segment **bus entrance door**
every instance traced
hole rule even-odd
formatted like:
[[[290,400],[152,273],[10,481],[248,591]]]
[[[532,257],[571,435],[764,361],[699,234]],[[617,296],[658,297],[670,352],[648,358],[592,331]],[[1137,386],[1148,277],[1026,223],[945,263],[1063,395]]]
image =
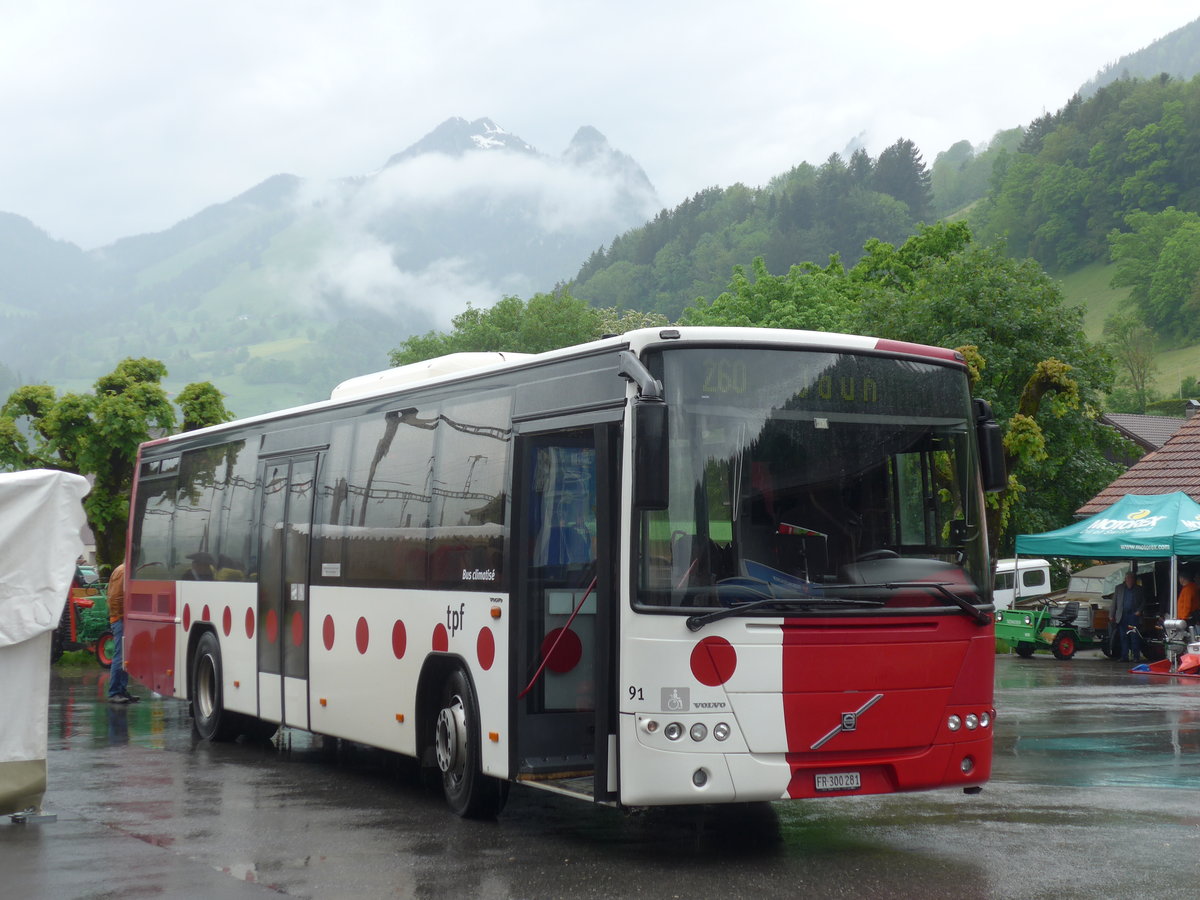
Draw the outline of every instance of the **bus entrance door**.
[[[518,445],[519,479],[514,507],[517,537],[515,613],[518,625],[515,681],[517,685],[516,724],[517,737],[514,766],[518,779],[552,789],[607,800],[614,794],[608,774],[610,720],[614,714],[614,700],[608,687],[611,655],[612,542],[609,530],[616,517],[607,506],[616,493],[613,464],[617,431],[604,426],[588,426],[565,431],[520,435]]]
[[[259,532],[258,619],[257,645],[259,713],[263,719],[301,728],[308,728],[308,551],[317,460],[314,455],[274,458],[260,462],[260,483],[262,487]]]

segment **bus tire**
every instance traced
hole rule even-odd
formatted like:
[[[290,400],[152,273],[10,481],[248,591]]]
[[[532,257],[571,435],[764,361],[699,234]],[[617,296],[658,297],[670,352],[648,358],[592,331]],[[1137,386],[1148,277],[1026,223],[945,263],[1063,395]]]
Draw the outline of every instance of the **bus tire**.
[[[222,668],[219,643],[214,633],[206,631],[198,640],[192,662],[191,699],[194,730],[201,739],[213,742],[230,741],[237,737],[239,730],[238,717],[223,709]]]
[[[481,818],[494,817],[501,811],[507,798],[508,783],[483,774],[480,765],[479,711],[471,682],[462,669],[456,668],[446,678],[439,696],[434,725],[434,748],[446,801],[455,814],[467,818]]]

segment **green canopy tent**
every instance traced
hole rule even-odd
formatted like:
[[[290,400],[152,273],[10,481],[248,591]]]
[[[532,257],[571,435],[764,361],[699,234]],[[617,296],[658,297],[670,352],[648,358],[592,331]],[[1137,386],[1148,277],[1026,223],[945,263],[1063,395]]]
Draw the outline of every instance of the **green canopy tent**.
[[[1200,556],[1200,504],[1183,492],[1153,495],[1127,495],[1100,513],[1063,528],[1041,534],[1016,536],[1016,555],[1082,557],[1100,559],[1156,559],[1167,558],[1171,559],[1172,615],[1176,610],[1178,556]]]

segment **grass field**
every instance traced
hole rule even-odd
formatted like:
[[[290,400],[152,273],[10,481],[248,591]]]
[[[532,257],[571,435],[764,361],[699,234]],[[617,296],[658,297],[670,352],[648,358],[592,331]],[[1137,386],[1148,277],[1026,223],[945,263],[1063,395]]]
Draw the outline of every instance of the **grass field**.
[[[1121,303],[1128,295],[1128,288],[1114,288],[1109,285],[1116,267],[1111,264],[1096,261],[1064,277],[1059,280],[1068,304],[1084,307],[1084,330],[1089,340],[1098,341],[1102,338],[1105,318],[1118,310]],[[1188,375],[1200,377],[1200,344],[1172,349],[1164,349],[1156,359],[1158,373],[1156,382],[1159,393],[1165,397],[1178,396],[1182,379]]]

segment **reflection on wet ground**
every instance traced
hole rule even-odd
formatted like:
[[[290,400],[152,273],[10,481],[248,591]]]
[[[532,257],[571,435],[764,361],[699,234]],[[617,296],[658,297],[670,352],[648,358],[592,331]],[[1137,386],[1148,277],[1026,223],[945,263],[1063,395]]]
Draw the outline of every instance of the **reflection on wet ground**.
[[[1163,897],[1188,896],[1200,839],[1200,683],[1128,674],[1119,665],[1082,656],[1074,660],[998,658],[996,756],[992,784],[977,797],[951,791],[806,802],[620,812],[517,787],[500,822],[468,822],[450,816],[438,795],[424,788],[411,764],[384,753],[286,730],[273,743],[210,745],[193,739],[185,704],[160,698],[125,707],[104,703],[107,674],[95,669],[54,674],[51,703],[49,811],[59,814],[58,823],[30,828],[0,822],[0,870],[6,874],[5,896],[100,897],[532,897],[908,897],[1111,896],[1135,891]]]

